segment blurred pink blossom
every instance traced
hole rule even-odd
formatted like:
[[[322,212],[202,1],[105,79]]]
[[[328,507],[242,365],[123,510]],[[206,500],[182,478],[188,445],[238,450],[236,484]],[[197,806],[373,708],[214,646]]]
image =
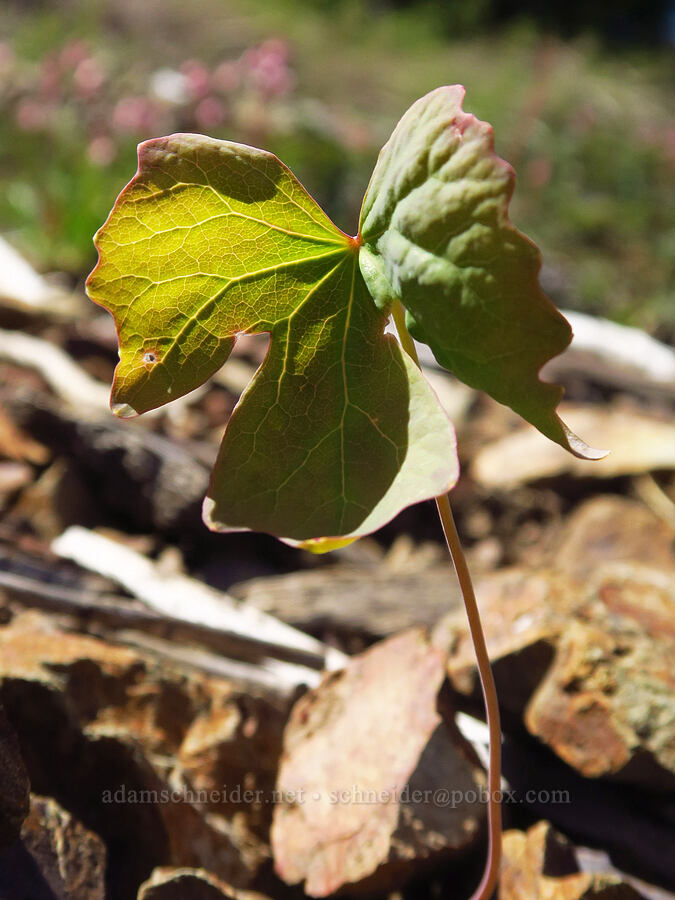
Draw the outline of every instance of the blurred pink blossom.
[[[671,128],[667,130],[665,137],[665,145],[667,157],[670,161],[675,162],[675,128]]]
[[[553,173],[551,161],[545,157],[538,156],[532,159],[527,163],[526,170],[526,177],[530,185],[534,188],[540,188],[548,184]]]
[[[63,78],[62,71],[56,56],[49,54],[43,58],[40,68],[40,91],[45,97],[54,98],[58,96],[62,93],[63,85]]]
[[[61,67],[66,70],[74,69],[91,55],[89,46],[85,41],[76,39],[65,44],[59,55],[59,62]]]
[[[35,131],[43,129],[49,125],[52,108],[51,106],[42,102],[28,98],[19,101],[15,110],[15,118],[19,128],[25,131]]]
[[[137,97],[125,97],[118,101],[114,108],[112,117],[113,127],[118,131],[129,134],[145,134],[153,131],[156,117],[154,108],[151,102],[145,97],[135,96]]]
[[[245,52],[242,57],[242,61],[251,82],[261,93],[273,96],[279,96],[289,93],[295,85],[295,78],[288,64],[289,53],[287,44],[279,39],[271,39],[254,48]]]
[[[238,89],[241,83],[241,74],[240,67],[237,62],[229,61],[225,61],[218,65],[214,71],[212,77],[212,83],[214,88],[223,93],[230,93]]]
[[[354,121],[340,121],[335,129],[335,134],[342,144],[350,150],[361,151],[371,147],[373,142],[373,137],[365,123]]]
[[[597,110],[589,103],[584,103],[578,107],[570,122],[572,132],[576,135],[583,135],[593,129],[597,122],[598,118]]]
[[[79,62],[74,72],[73,79],[76,90],[83,96],[89,97],[95,94],[101,87],[105,80],[105,72],[100,62],[94,57],[88,57]]]
[[[0,73],[5,74],[14,66],[15,58],[13,47],[7,42],[0,42]]]
[[[195,110],[195,120],[198,126],[203,129],[215,128],[222,124],[225,119],[225,108],[223,102],[213,96],[209,96],[200,101]]]
[[[114,142],[110,137],[101,135],[94,138],[89,144],[87,148],[87,157],[92,164],[101,167],[108,165],[116,158],[117,153],[117,149]]]
[[[208,92],[210,88],[210,74],[208,68],[201,62],[197,60],[188,60],[180,65],[180,72],[187,77],[187,85],[190,96],[194,99],[198,99],[205,96]]]

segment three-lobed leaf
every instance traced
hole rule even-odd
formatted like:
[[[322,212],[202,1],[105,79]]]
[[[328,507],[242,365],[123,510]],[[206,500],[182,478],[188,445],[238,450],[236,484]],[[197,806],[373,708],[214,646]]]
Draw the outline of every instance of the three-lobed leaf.
[[[270,332],[269,354],[230,417],[203,510],[208,525],[216,530],[258,529],[298,543],[329,539],[319,550],[379,528],[403,507],[450,489],[458,474],[452,426],[426,382],[392,336],[384,334],[387,315],[375,305],[359,272],[357,243],[339,231],[274,155],[253,148],[193,135],[176,135],[141,144],[138,174],[120,196],[97,241],[101,260],[87,282],[90,297],[114,313],[121,352],[112,393],[113,410],[124,416],[146,411],[193,390],[225,362],[238,333]]]
[[[304,546],[326,549],[379,528],[406,505],[444,493],[454,484],[458,471],[452,427],[427,383],[393,337],[384,334],[390,305],[400,299],[415,337],[428,343],[439,361],[459,377],[511,406],[548,436],[579,455],[598,455],[568,431],[555,412],[562,390],[537,379],[540,366],[570,343],[570,327],[538,288],[539,252],[508,220],[508,204],[513,186],[513,171],[494,154],[491,128],[461,110],[463,88],[441,88],[418,101],[405,115],[381,153],[364,200],[358,238],[341,233],[278,158],[262,150],[196,135],[175,135],[146,142],[139,147],[139,168],[96,237],[100,261],[86,283],[91,298],[114,314],[121,350],[111,400],[115,413],[134,416],[196,389],[225,362],[239,333],[271,333],[267,357],[233,412],[218,456],[204,510],[206,523],[215,530],[261,530]]]

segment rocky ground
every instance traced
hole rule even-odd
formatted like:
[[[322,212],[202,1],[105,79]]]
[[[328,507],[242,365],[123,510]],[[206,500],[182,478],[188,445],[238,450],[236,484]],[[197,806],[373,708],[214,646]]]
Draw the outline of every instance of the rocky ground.
[[[214,536],[205,531],[198,513],[224,422],[264,351],[264,340],[247,341],[213,383],[162,412],[131,423],[115,420],[106,409],[107,386],[116,358],[115,337],[108,318],[58,291],[45,305],[0,304],[0,900],[180,900],[326,897],[468,898],[485,858],[485,774],[481,695],[463,611],[430,504],[407,511],[379,535],[324,557],[312,557],[257,535]],[[509,412],[446,381],[434,383],[457,423],[464,475],[454,494],[455,511],[469,554],[500,697],[504,731],[504,838],[500,900],[625,900],[672,897],[675,889],[675,694],[674,429],[671,396],[639,385],[608,386],[597,373],[566,372],[571,415],[592,445],[618,448],[609,462],[581,469],[538,448]]]

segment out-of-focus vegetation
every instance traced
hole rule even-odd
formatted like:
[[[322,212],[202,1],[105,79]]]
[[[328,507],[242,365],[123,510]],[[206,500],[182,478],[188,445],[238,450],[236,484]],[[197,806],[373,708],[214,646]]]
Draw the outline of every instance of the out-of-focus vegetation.
[[[539,243],[544,253],[546,287],[558,302],[636,324],[670,338],[675,332],[675,308],[667,293],[675,255],[672,225],[672,166],[675,149],[668,48],[658,44],[658,8],[640,17],[626,0],[599,32],[585,30],[599,22],[577,17],[574,29],[566,21],[513,19],[504,3],[448,4],[305,0],[197,0],[189,5],[175,0],[72,0],[20,3],[15,0],[0,7],[0,229],[42,269],[59,269],[81,278],[95,261],[91,237],[135,167],[135,145],[140,139],[187,129],[267,147],[282,157],[346,231],[355,231],[359,203],[378,148],[410,101],[438,84],[460,82],[467,86],[466,108],[495,124],[498,151],[515,165],[520,179],[512,211],[515,222]],[[626,21],[649,43],[614,45],[603,37],[623,39]]]

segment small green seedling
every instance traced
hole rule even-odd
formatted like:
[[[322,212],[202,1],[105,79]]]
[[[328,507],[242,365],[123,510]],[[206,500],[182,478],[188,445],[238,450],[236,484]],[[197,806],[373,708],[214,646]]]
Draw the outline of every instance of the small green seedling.
[[[86,283],[90,298],[114,314],[121,350],[110,402],[115,413],[125,418],[156,408],[197,388],[224,364],[240,333],[271,333],[269,354],[238,402],[227,426],[204,505],[205,524],[217,531],[259,530],[314,551],[331,549],[378,529],[409,504],[436,497],[466,600],[475,639],[482,638],[470,584],[445,495],[459,476],[453,427],[416,365],[409,334],[429,345],[439,363],[465,382],[511,407],[548,437],[581,458],[603,457],[570,432],[555,412],[563,389],[539,380],[540,367],[570,344],[571,329],[539,287],[540,252],[507,218],[514,184],[514,170],[494,153],[492,128],[461,109],[465,89],[453,85],[430,92],[406,112],[381,152],[363,201],[357,237],[349,237],[335,226],[288,169],[270,152],[199,135],[179,134],[147,141],[139,146],[139,168],[95,238],[100,260]],[[499,790],[499,723],[485,646],[477,648],[492,737],[490,787]],[[500,839],[497,802],[490,803],[491,862],[476,896],[487,897],[497,878]],[[402,344],[384,329],[393,312]]]

